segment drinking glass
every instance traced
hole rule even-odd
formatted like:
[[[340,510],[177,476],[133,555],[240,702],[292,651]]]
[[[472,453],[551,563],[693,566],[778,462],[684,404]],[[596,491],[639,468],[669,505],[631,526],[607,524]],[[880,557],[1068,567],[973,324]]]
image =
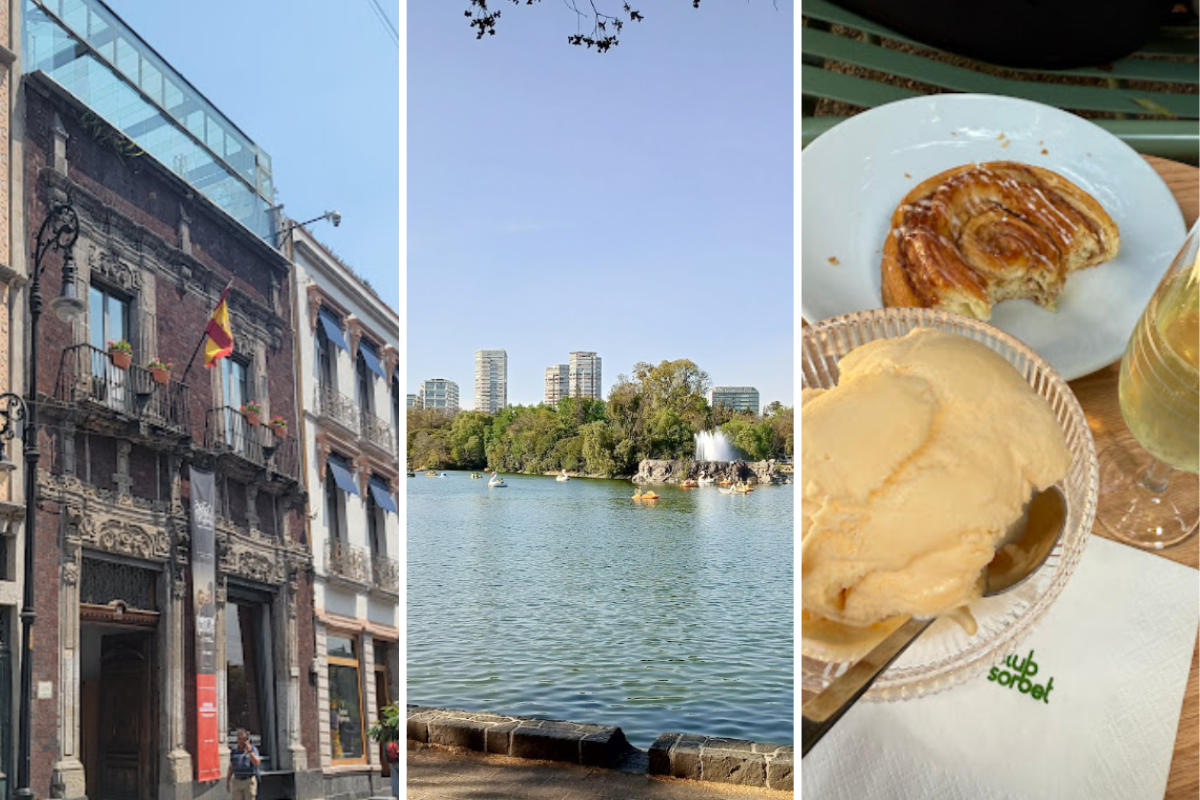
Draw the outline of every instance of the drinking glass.
[[[1108,533],[1124,541],[1147,549],[1160,549],[1181,543],[1195,533],[1200,519],[1200,480],[1197,476],[1200,439],[1198,359],[1200,355],[1200,298],[1198,294],[1200,221],[1192,229],[1139,320],[1121,362],[1119,385],[1120,409],[1135,442],[1125,437],[1101,452],[1100,505],[1097,517]]]

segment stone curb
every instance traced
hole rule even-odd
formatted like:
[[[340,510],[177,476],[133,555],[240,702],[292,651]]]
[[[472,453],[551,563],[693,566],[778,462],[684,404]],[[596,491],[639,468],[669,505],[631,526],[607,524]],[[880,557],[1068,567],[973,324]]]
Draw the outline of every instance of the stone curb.
[[[632,752],[638,752],[627,740],[620,728],[552,720],[415,706],[407,706],[407,739],[414,742],[453,747],[520,758],[566,762],[580,765],[614,768]],[[649,774],[759,787],[793,792],[793,747],[735,739],[666,732],[659,736],[649,750]]]
[[[735,739],[676,733],[663,733],[652,745],[649,751],[649,773],[686,779],[761,787],[784,791],[794,791],[793,782],[794,747]]]
[[[620,762],[632,748],[620,728],[561,721],[470,712],[458,710],[407,706],[407,738],[412,741],[445,746],[455,746],[477,751],[520,758],[566,762],[586,766],[611,767]]]

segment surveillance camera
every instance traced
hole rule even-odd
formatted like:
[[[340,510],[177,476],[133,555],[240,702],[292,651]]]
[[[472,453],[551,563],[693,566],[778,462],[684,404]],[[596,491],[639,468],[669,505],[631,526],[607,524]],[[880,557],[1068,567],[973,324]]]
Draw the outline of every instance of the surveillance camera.
[[[339,227],[341,220],[341,215],[339,211],[333,211],[329,213],[330,219],[334,227]]]

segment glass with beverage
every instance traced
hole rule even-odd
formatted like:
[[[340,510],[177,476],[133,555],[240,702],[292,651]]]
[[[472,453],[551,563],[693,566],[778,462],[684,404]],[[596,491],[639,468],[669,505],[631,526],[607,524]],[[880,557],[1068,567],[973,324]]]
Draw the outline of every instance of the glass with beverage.
[[[1200,234],[1197,222],[1147,306],[1129,342],[1121,364],[1119,384],[1120,407],[1126,423],[1136,442],[1118,441],[1101,453],[1100,520],[1109,534],[1138,546],[1159,549],[1180,543],[1196,532],[1200,514],[1200,486],[1198,456],[1200,449],[1200,374],[1197,367],[1200,356]]]

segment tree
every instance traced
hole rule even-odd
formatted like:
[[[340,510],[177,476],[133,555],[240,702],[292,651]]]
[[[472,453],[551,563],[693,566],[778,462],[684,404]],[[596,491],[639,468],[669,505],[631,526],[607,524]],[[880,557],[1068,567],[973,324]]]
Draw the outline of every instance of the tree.
[[[591,13],[580,7],[578,0],[563,0],[569,9],[575,13],[577,26],[575,33],[568,36],[568,43],[604,54],[617,44],[627,22],[642,22],[644,18],[641,12],[631,7],[627,1],[618,6],[614,0],[587,0]],[[501,10],[493,6],[502,4],[502,0],[469,0],[467,10],[463,13],[469,20],[470,27],[475,31],[477,39],[496,34],[496,24],[501,16]],[[507,0],[515,6],[534,5],[542,0]],[[699,8],[701,0],[684,0],[691,3],[693,8]],[[586,31],[590,23],[591,29]]]

